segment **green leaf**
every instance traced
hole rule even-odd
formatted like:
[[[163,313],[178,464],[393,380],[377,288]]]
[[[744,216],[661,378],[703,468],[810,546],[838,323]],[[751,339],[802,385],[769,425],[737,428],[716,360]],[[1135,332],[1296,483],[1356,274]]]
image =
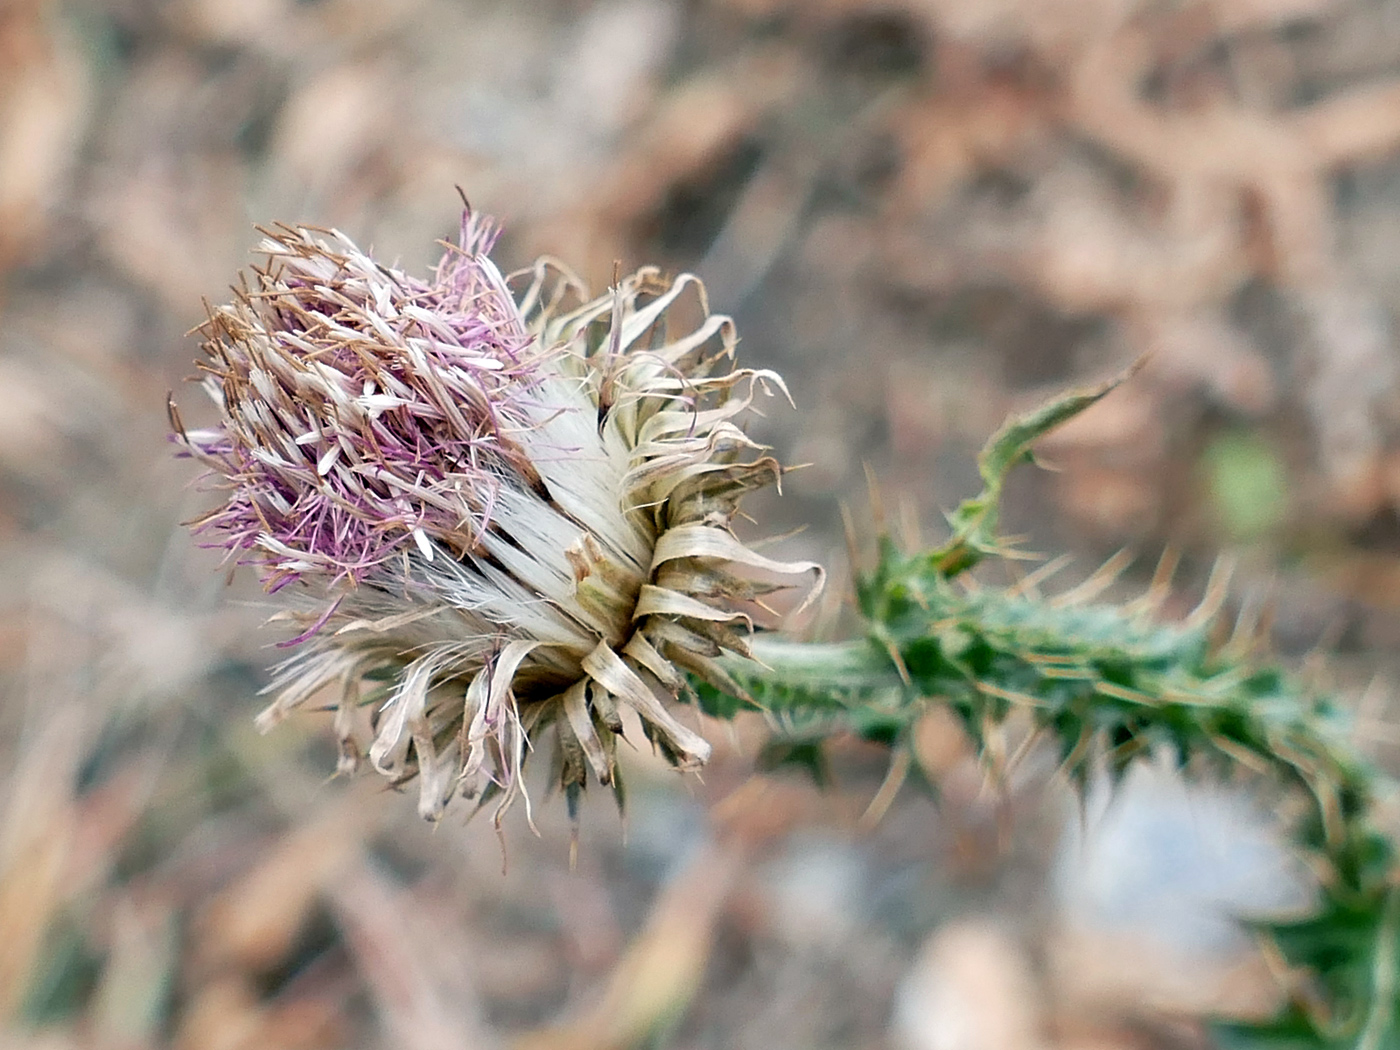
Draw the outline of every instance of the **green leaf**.
[[[752,705],[738,698],[721,691],[712,685],[695,675],[689,675],[689,683],[697,698],[700,709],[706,714],[726,721],[731,720],[742,710],[752,710]]]
[[[1031,447],[1036,440],[1099,401],[1133,375],[1146,360],[1141,360],[1114,378],[1095,386],[1068,391],[1023,415],[1010,418],[991,438],[978,457],[978,468],[985,486],[980,496],[964,501],[948,518],[954,532],[949,541],[929,554],[929,559],[941,576],[952,577],[970,568],[985,557],[1008,553],[997,537],[1001,491],[1007,476],[1013,468],[1023,462],[1032,461]]]

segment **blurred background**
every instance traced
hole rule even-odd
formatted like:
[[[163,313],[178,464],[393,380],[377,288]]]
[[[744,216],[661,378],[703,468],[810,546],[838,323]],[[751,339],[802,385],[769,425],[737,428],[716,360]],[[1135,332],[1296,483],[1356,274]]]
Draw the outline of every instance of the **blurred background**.
[[[330,224],[411,271],[427,268],[457,224],[457,186],[506,225],[497,255],[506,269],[552,252],[604,287],[615,263],[696,270],[744,334],[744,363],[782,371],[798,404],[754,422],[786,462],[811,464],[750,512],[795,555],[820,558],[849,578],[839,514],[938,533],[940,510],[975,492],[974,452],[1007,412],[1151,354],[1143,373],[1044,445],[1054,471],[1016,477],[1007,522],[1039,551],[1075,554],[1066,586],[1123,547],[1138,555],[1119,593],[1142,586],[1164,549],[1182,553],[1177,609],[1190,609],[1220,551],[1237,557],[1233,604],[1270,609],[1276,645],[1354,698],[1359,738],[1378,762],[1396,763],[1389,682],[1400,656],[1400,1],[1373,0],[0,0],[0,1047],[214,1050],[354,1048],[890,1047],[911,1050],[1182,1050],[1209,1046],[1201,1016],[1269,1012],[1279,984],[1228,916],[1245,908],[1298,908],[1307,898],[1248,789],[1191,786],[1146,766],[1119,795],[1077,806],[1035,755],[1002,797],[988,791],[955,728],[931,715],[917,739],[938,791],[881,792],[888,756],[851,740],[833,743],[828,787],[754,768],[766,731],[757,720],[709,728],[719,754],[703,778],[679,779],[637,751],[625,820],[600,796],[587,802],[576,872],[560,803],[538,806],[539,838],[513,813],[499,841],[488,820],[426,826],[374,777],[337,782],[327,721],[311,714],[263,738],[251,727],[277,639],[255,581],[226,575],[178,526],[206,505],[166,443],[164,397],[174,389],[193,425],[210,417],[186,379],[197,348],[186,335],[250,260],[257,222]]]

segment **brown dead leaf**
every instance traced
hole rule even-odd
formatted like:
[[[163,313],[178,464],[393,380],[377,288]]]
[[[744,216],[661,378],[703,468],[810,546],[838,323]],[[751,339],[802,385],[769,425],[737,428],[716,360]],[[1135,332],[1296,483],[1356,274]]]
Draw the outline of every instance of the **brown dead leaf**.
[[[702,849],[664,889],[653,906],[645,926],[627,950],[600,995],[593,996],[577,1020],[519,1037],[513,1044],[515,1050],[616,1050],[639,1045],[661,1025],[680,1014],[699,990],[711,947],[716,917],[742,865],[741,853],[712,845]]]
[[[362,792],[348,791],[318,814],[290,831],[256,866],[215,897],[199,922],[195,955],[201,970],[212,973],[228,967],[255,972],[269,968],[285,957],[319,896],[335,885],[340,876],[354,864],[381,810],[363,805]]]
[[[25,744],[14,773],[7,785],[8,802],[0,826],[0,943],[6,947],[0,953],[0,1025],[14,1016],[40,963],[45,934],[57,910],[68,897],[63,878],[73,839],[75,820],[73,794],[76,771],[81,754],[84,720],[80,707],[70,704],[53,711]]]
[[[61,198],[77,155],[87,114],[89,90],[87,72],[80,54],[59,30],[61,24],[49,2],[22,0],[0,7],[0,273],[35,250],[44,232],[50,210]]]
[[[374,865],[362,861],[338,877],[330,890],[330,901],[354,961],[367,986],[391,1045],[406,1050],[459,1050],[464,1047],[489,1049],[497,1043],[482,1021],[470,964],[473,945],[462,925],[447,916],[434,916],[413,893],[399,886]]]
[[[177,952],[173,909],[159,900],[138,901],[131,896],[122,896],[111,906],[107,960],[91,1008],[93,1034],[98,1045],[113,1050],[157,1045],[167,998],[176,976]]]

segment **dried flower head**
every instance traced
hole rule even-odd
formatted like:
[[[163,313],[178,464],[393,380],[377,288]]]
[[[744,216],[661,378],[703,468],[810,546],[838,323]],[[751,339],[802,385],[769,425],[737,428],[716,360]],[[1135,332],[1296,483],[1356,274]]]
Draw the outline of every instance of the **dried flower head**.
[[[709,313],[699,279],[642,269],[596,299],[575,278],[547,259],[518,275],[519,298],[488,257],[494,228],[468,211],[459,239],[426,282],[380,265],[338,233],[299,227],[265,231],[266,264],[246,275],[231,304],[214,309],[203,327],[205,387],[222,412],[218,427],[186,431],[172,405],[175,439],[207,467],[224,500],[193,527],[241,563],[258,565],[269,590],[294,594],[295,654],[279,667],[264,727],[332,686],[344,770],[364,757],[395,783],[418,777],[421,814],[435,820],[454,796],[497,801],[496,819],[522,790],[521,764],[546,730],[556,733],[557,779],[572,801],[589,776],[617,788],[615,750],[623,708],[633,708],[654,745],[679,769],[700,767],[710,747],[667,709],[692,674],[737,694],[718,657],[746,653],[753,603],[787,576],[822,573],[817,564],[774,562],[741,543],[729,527],[745,492],[777,482],[782,469],[735,424],[758,391],[785,390],[777,374],[732,367],[736,337],[731,319]],[[698,323],[671,331],[686,309]]]

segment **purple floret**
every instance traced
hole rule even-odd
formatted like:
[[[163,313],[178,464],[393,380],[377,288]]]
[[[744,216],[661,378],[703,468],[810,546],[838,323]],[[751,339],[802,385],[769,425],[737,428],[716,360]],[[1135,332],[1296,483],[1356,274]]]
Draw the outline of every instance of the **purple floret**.
[[[260,565],[269,591],[310,575],[357,582],[411,544],[430,556],[437,545],[457,556],[474,548],[489,522],[500,485],[538,485],[534,468],[512,436],[526,427],[541,357],[500,274],[485,256],[497,236],[491,224],[467,212],[458,245],[448,249],[429,284],[380,266],[345,242],[328,244],[305,229],[278,228],[264,244],[269,262],[253,270],[233,304],[214,311],[204,327],[206,386],[224,411],[220,426],[186,433],[178,424],[176,438],[212,469],[208,476],[227,499],[196,522],[197,530],[244,563]]]

